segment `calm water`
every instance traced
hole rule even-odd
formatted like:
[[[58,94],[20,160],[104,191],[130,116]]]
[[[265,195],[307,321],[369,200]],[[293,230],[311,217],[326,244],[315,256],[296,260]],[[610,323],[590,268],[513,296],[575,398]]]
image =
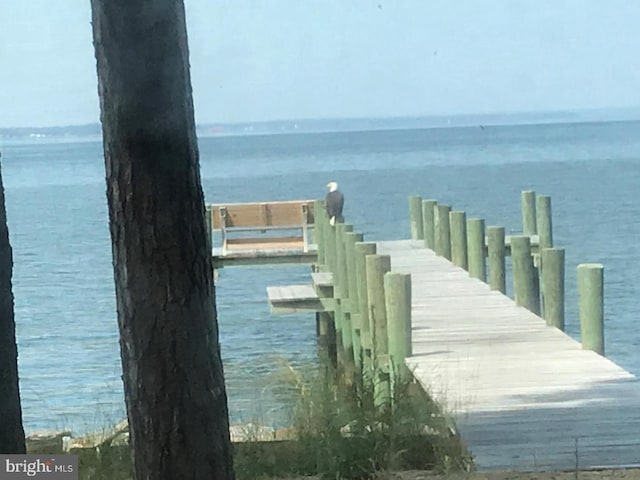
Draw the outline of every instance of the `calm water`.
[[[596,124],[397,131],[283,136],[204,138],[200,140],[203,185],[207,202],[253,201],[323,197],[327,181],[337,180],[346,196],[345,217],[370,240],[408,237],[407,196],[413,193],[431,197],[513,232],[520,231],[520,191],[528,188],[552,196],[555,244],[567,248],[567,331],[576,338],[578,332],[575,269],[579,262],[601,262],[605,265],[606,347],[608,357],[636,374],[640,373],[640,330],[638,324],[640,253],[640,228],[638,196],[640,189],[640,123],[602,123]],[[2,149],[9,224],[14,253],[14,287],[24,421],[27,430],[70,427],[77,431],[98,428],[124,417],[124,412],[101,143],[94,141],[70,143],[11,143],[5,140]],[[314,361],[315,354],[313,315],[269,316],[265,286],[308,282],[308,267],[290,267],[229,268],[222,271],[217,288],[220,330],[232,423],[257,417],[268,423],[282,423],[286,416],[274,390],[274,374],[287,364],[299,365]]]

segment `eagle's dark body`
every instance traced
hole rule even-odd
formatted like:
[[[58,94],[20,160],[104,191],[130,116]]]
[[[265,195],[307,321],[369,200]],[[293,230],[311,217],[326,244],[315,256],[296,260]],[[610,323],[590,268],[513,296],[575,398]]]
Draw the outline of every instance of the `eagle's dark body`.
[[[329,219],[335,218],[334,223],[343,223],[344,219],[342,215],[344,203],[344,197],[342,193],[338,190],[334,190],[327,193],[325,200],[326,209]]]

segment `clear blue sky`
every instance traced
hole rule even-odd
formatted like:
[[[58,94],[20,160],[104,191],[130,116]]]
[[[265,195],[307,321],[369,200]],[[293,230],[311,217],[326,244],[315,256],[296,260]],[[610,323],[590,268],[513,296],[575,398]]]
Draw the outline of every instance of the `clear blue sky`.
[[[186,0],[196,116],[198,123],[297,118],[366,117],[468,113],[485,113],[640,106],[640,2],[631,0],[332,0]],[[2,0],[0,7],[0,127],[80,124],[99,121],[96,72],[91,32],[89,0]]]

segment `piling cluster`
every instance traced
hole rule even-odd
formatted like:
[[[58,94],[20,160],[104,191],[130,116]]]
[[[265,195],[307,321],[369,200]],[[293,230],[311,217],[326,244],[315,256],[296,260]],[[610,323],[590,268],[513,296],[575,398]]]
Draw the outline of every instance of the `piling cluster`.
[[[506,236],[504,226],[485,226],[485,220],[477,218],[467,218],[465,211],[453,211],[450,206],[415,195],[409,197],[410,226],[412,239],[424,241],[426,247],[460,267],[468,271],[470,276],[489,283],[491,289],[506,293],[506,259],[510,257],[512,270],[514,299],[517,304],[544,318],[547,325],[565,331],[565,249],[553,246],[551,199],[545,195],[536,195],[534,191],[528,190],[521,193],[522,234]],[[604,323],[603,266],[599,264],[580,264],[577,268],[580,324],[583,348],[604,355]]]
[[[338,368],[343,378],[358,388],[370,389],[374,395],[374,403],[382,409],[390,405],[394,380],[409,375],[404,363],[405,358],[411,355],[411,275],[391,271],[391,259],[389,255],[378,255],[375,242],[365,242],[362,233],[354,232],[353,225],[341,223],[331,227],[321,201],[315,204],[315,239],[318,249],[318,259],[315,268],[317,273],[331,276],[330,286],[316,284],[316,290],[326,308],[317,314],[317,329],[322,350]]]

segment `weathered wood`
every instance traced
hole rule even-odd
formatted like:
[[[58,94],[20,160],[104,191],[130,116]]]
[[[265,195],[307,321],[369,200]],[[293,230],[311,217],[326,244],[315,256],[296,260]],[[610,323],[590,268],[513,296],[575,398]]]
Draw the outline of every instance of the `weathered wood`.
[[[514,295],[516,304],[524,307],[536,314],[540,313],[539,291],[536,289],[535,274],[531,252],[529,236],[512,236],[511,241],[514,290]]]
[[[483,219],[472,218],[467,220],[467,239],[468,267],[469,275],[473,278],[477,278],[486,283],[485,239],[485,224]]]
[[[267,265],[288,264],[312,264],[317,261],[317,257],[315,249],[311,248],[309,252],[304,252],[301,250],[293,252],[289,248],[264,250],[260,249],[245,249],[230,252],[223,256],[219,248],[214,248],[212,260],[214,268],[222,268],[232,266]]]
[[[324,338],[324,343],[319,344],[320,348],[321,359],[328,359],[332,366],[337,368],[336,333],[334,317],[335,315],[335,306],[333,280],[333,274],[330,272],[313,272],[311,275],[314,290],[326,311],[317,313],[319,316],[318,321],[322,324],[326,324],[326,335]],[[326,223],[328,228],[329,225],[325,215],[325,219],[321,220]],[[331,309],[326,308],[330,303]],[[326,227],[322,229],[326,232]]]
[[[451,260],[451,250],[450,223],[449,214],[451,210],[450,206],[438,204],[434,206],[435,241],[435,250],[436,254]]]
[[[434,209],[437,201],[432,199],[422,200],[422,207],[423,223],[425,246],[431,250],[435,250],[435,224]]]
[[[603,356],[605,355],[604,340],[604,269],[602,264],[580,264],[577,268],[577,276],[579,300],[579,309],[582,343],[584,349],[591,350]]]
[[[354,273],[349,271],[345,245],[346,241],[346,233],[352,232],[353,228],[351,224],[340,223],[336,225],[336,236],[337,262],[336,269],[334,273],[334,282],[338,280],[334,287],[334,295],[339,306],[335,308],[337,333],[341,338],[341,345],[344,350],[343,365],[345,379],[351,383],[355,383],[355,371],[353,345],[351,318],[349,299],[349,275]]]
[[[390,404],[390,386],[387,361],[388,351],[388,340],[387,319],[384,289],[384,275],[391,270],[391,259],[389,255],[376,255],[367,255],[366,261],[367,294],[370,325],[370,332],[372,332],[373,344],[372,355],[374,366],[374,404],[381,409],[387,408]]]
[[[292,201],[279,201],[244,203],[214,204],[210,205],[213,213],[213,226],[214,230],[222,229],[223,225],[227,229],[242,229],[258,230],[270,227],[289,228],[298,228],[305,224],[313,224],[315,200],[294,200]],[[303,219],[303,206],[306,211],[306,215]],[[222,209],[225,215],[221,214]]]
[[[415,240],[424,239],[423,221],[422,210],[422,200],[421,196],[415,195],[410,195],[409,198],[409,212],[410,224],[411,238]]]
[[[328,218],[326,227],[324,231],[325,235],[325,252],[326,266],[328,271],[335,273],[337,262],[337,255],[336,232],[337,225],[331,226],[328,222]],[[335,277],[334,280],[335,283]]]
[[[355,232],[347,232],[345,235],[345,250],[348,273],[349,295],[349,311],[351,323],[352,351],[355,367],[356,376],[359,377],[362,370],[362,353],[360,333],[361,329],[361,316],[359,313],[358,280],[357,281],[356,255],[355,244],[363,241],[363,234]]]
[[[333,274],[330,272],[313,272],[311,275],[314,286],[320,288],[329,287],[333,288]]]
[[[406,380],[410,378],[410,373],[405,364],[405,359],[412,355],[412,337],[411,310],[412,306],[411,285],[411,274],[389,272],[384,275],[384,289],[388,328],[388,344],[389,356],[393,371],[398,377]]]
[[[356,272],[358,295],[359,309],[360,341],[362,348],[362,372],[363,378],[368,380],[373,378],[373,370],[371,333],[370,324],[369,311],[367,282],[366,259],[367,255],[376,255],[376,243],[363,243],[359,242],[355,244],[356,262]]]
[[[539,195],[536,199],[536,217],[537,233],[539,237],[539,249],[549,248],[553,246],[552,222],[551,205],[551,200],[549,196]]]
[[[473,455],[477,470],[574,470],[577,457],[581,469],[637,463],[637,453],[640,449],[640,410],[640,383],[635,376],[594,352],[582,349],[581,344],[555,328],[549,328],[542,319],[525,309],[516,306],[514,301],[473,278],[429,250],[422,248],[423,241],[377,242],[377,252],[390,255],[393,272],[411,274],[412,292],[413,355],[405,360],[420,384],[453,415],[458,432]]]
[[[490,286],[492,290],[496,290],[506,294],[505,254],[505,231],[504,227],[496,226],[489,226],[487,229],[488,256],[489,270]]]
[[[451,259],[453,264],[466,270],[468,267],[467,246],[466,213],[463,211],[451,211],[449,216],[451,245]]]
[[[521,199],[522,219],[523,235],[529,236],[537,234],[536,203],[536,196],[534,191],[527,190],[521,192]]]
[[[563,331],[565,327],[564,312],[565,312],[564,299],[564,293],[565,251],[561,248],[543,248],[541,256],[542,298],[543,315],[547,325],[553,326]]]

